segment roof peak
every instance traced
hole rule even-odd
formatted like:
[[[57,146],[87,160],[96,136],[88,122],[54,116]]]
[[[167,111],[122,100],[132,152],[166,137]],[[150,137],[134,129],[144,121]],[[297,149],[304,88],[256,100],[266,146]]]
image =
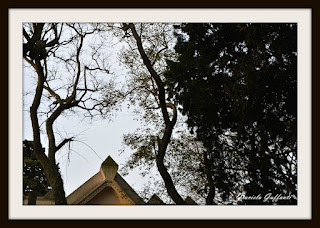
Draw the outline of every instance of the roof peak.
[[[118,166],[118,164],[113,160],[111,156],[108,156],[103,162],[101,166]]]
[[[105,179],[107,180],[105,181],[112,181],[117,173],[118,169],[118,164],[110,157],[112,156],[108,156],[105,161],[101,164],[101,169]]]

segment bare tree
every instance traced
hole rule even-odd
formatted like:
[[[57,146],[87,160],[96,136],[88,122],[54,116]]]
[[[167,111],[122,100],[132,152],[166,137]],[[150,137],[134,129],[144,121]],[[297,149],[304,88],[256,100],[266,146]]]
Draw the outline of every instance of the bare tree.
[[[104,76],[109,73],[105,57],[101,52],[103,45],[103,40],[99,43],[96,41],[95,45],[91,45],[87,42],[87,38],[91,35],[104,32],[99,24],[78,24],[74,23],[64,24],[49,23],[51,24],[38,23],[32,24],[24,24],[23,29],[24,42],[23,47],[23,55],[24,59],[32,68],[36,74],[37,78],[37,83],[30,111],[33,133],[33,146],[35,154],[43,166],[53,191],[55,204],[67,204],[64,189],[63,182],[56,159],[57,152],[67,144],[73,142],[75,137],[67,137],[57,142],[54,124],[58,118],[63,114],[70,113],[75,114],[76,110],[83,110],[91,117],[97,114],[105,114],[116,104],[116,95],[108,92],[113,91],[114,87],[111,81],[109,85],[105,85],[102,80],[98,80],[98,76]],[[42,148],[41,135],[41,126],[40,119],[44,119],[45,123],[45,133],[48,139],[48,150],[47,155]],[[99,96],[99,92],[107,94],[107,99]],[[84,51],[84,47],[90,47],[91,52]],[[40,108],[45,102],[47,109]]]

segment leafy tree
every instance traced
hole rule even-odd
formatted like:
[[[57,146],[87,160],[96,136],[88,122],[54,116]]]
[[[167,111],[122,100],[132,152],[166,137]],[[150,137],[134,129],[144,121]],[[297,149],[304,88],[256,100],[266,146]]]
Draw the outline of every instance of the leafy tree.
[[[54,129],[54,125],[59,117],[63,115],[75,115],[77,110],[84,110],[84,112],[77,112],[92,117],[98,114],[106,116],[115,105],[118,100],[119,93],[116,92],[114,84],[112,80],[107,81],[105,75],[110,73],[106,62],[105,41],[102,35],[105,31],[100,24],[88,24],[68,23],[64,24],[50,23],[46,24],[42,23],[27,23],[23,25],[23,55],[25,62],[32,68],[31,75],[24,75],[34,77],[36,82],[36,88],[33,92],[32,104],[30,108],[30,112],[33,134],[33,149],[37,158],[41,163],[46,174],[53,192],[55,204],[66,204],[63,182],[56,159],[57,152],[66,145],[75,141],[75,137],[64,137],[58,134]],[[47,154],[42,150],[41,135],[45,134],[48,140],[48,152]],[[90,40],[87,38],[95,34],[100,36]]]
[[[174,134],[172,136],[166,152],[165,165],[172,178],[173,184],[183,199],[185,199],[189,196],[199,204],[204,204],[205,190],[206,180],[202,170],[203,156],[203,147],[201,142],[197,141],[193,135],[189,134],[185,131],[185,125],[181,126],[181,122],[178,122],[175,128]],[[176,204],[167,193],[166,187],[162,179],[158,176],[156,168],[156,158],[153,138],[154,140],[156,138],[154,130],[139,129],[134,133],[124,135],[124,144],[130,148],[133,152],[128,160],[121,170],[120,170],[122,174],[126,175],[133,170],[139,170],[143,178],[147,178],[149,179],[140,192],[147,202],[154,193],[161,198],[166,204]]]
[[[32,142],[25,140],[23,142],[23,191],[24,195],[29,195],[29,203],[27,204],[35,204],[36,196],[42,196],[46,194],[51,188],[48,180],[45,174],[42,166],[38,159],[37,159],[33,150],[33,146]]]
[[[191,130],[195,132],[198,140],[202,141],[205,148],[204,159],[204,168],[207,178],[208,187],[207,204],[212,204],[219,199],[223,202],[238,202],[238,193],[244,192],[248,195],[264,195],[268,193],[290,195],[297,195],[297,134],[296,130],[297,110],[297,24],[206,24],[184,24],[176,27],[178,41],[175,47],[178,57],[176,61],[168,60],[168,70],[165,76],[171,96],[178,104],[182,105],[181,112],[188,117],[187,122]],[[296,198],[278,203],[296,204]],[[251,200],[243,203],[256,203]]]
[[[107,116],[120,100],[127,96],[132,104],[140,107],[136,110],[146,125],[140,131],[124,136],[124,142],[135,151],[129,159],[126,168],[133,168],[146,164],[147,170],[156,165],[163,180],[162,184],[175,204],[187,204],[183,198],[191,196],[201,203],[205,197],[206,204],[227,203],[257,203],[252,201],[242,201],[239,193],[250,195],[271,193],[276,194],[296,194],[297,161],[296,121],[297,117],[296,102],[296,63],[297,59],[296,38],[296,24],[186,24],[176,27],[176,38],[172,33],[172,25],[159,23],[149,24],[121,24],[113,33],[126,41],[121,54],[121,61],[131,70],[127,80],[127,94],[120,93],[112,80],[106,81],[105,75],[110,73],[106,64],[105,41],[103,35],[110,28],[116,28],[115,24],[79,24],[75,23],[57,24],[34,23],[23,25],[24,43],[23,57],[33,71],[36,81],[36,88],[30,110],[33,132],[33,149],[45,172],[54,193],[56,204],[66,204],[62,179],[55,159],[57,152],[65,146],[75,141],[75,137],[62,137],[54,131],[54,124],[61,115],[75,115],[77,110],[83,110],[82,114],[92,117],[97,115]],[[48,154],[42,150],[41,134],[46,134],[48,141]],[[187,118],[186,122],[192,133],[185,131],[182,114],[177,109],[180,105],[181,111]],[[277,203],[295,204],[297,199]],[[94,35],[99,35],[92,39],[86,39]],[[60,136],[60,143],[55,139]],[[176,39],[178,43],[172,48]],[[148,192],[150,196],[155,192]]]
[[[129,168],[133,168],[144,161],[150,169],[155,163],[163,180],[166,190],[173,201],[177,204],[185,204],[185,202],[176,188],[175,181],[168,168],[168,157],[167,153],[170,149],[171,145],[172,135],[177,122],[178,117],[175,105],[168,100],[163,75],[166,68],[165,58],[175,58],[171,48],[173,37],[170,33],[172,32],[172,25],[163,23],[146,23],[128,24],[124,23],[120,28],[115,30],[115,34],[123,38],[126,42],[121,54],[121,60],[130,70],[127,81],[127,96],[132,105],[138,105],[137,111],[145,127],[140,129],[142,131],[131,134],[125,136],[124,140],[126,144],[136,151],[126,165]]]
[[[177,191],[174,184],[172,179],[164,163],[165,156],[172,133],[172,132],[177,120],[177,113],[175,105],[171,103],[166,101],[166,92],[164,83],[158,72],[157,73],[154,67],[154,61],[152,62],[150,53],[148,56],[145,48],[142,43],[142,34],[137,32],[135,25],[132,23],[124,24],[123,30],[128,26],[136,43],[137,50],[142,60],[150,75],[154,90],[154,96],[157,100],[157,109],[160,109],[164,124],[164,128],[162,132],[162,136],[157,136],[154,142],[156,153],[156,164],[159,172],[164,181],[168,193],[173,200],[177,204],[185,204],[185,202],[181,196]],[[172,116],[171,119],[167,108],[170,108],[172,111]],[[153,56],[156,60],[157,55]],[[160,49],[157,53],[161,53]]]

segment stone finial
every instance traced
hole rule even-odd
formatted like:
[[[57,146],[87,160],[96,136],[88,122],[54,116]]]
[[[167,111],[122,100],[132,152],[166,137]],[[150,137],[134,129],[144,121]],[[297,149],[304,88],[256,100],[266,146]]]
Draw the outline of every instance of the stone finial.
[[[102,174],[103,174],[106,181],[113,181],[115,176],[116,176],[118,169],[118,165],[109,155],[106,160],[101,164],[101,168]]]

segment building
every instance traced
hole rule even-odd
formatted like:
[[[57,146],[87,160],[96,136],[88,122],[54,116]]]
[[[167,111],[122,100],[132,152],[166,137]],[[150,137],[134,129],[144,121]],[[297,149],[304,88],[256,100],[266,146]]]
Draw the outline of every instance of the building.
[[[121,176],[118,172],[118,165],[109,155],[106,160],[102,163],[99,171],[93,176],[68,196],[67,197],[67,201],[69,205],[129,205],[146,204],[142,199],[129,185]],[[45,196],[41,197],[37,197],[36,205],[53,205],[54,202],[51,190]],[[28,198],[27,195],[24,199],[24,204],[28,204]]]
[[[166,204],[157,196],[154,194],[146,204],[143,200],[130,186],[121,176],[118,172],[118,165],[109,155],[106,160],[102,163],[99,171],[93,176],[68,196],[67,197],[67,203],[70,205],[146,205],[144,204],[153,205],[161,205]],[[53,197],[51,190],[45,196],[41,197],[37,197],[36,202],[37,205],[55,205]],[[186,202],[189,204],[196,204],[190,197],[187,197]],[[28,204],[28,197],[24,196],[23,204],[26,205]]]

